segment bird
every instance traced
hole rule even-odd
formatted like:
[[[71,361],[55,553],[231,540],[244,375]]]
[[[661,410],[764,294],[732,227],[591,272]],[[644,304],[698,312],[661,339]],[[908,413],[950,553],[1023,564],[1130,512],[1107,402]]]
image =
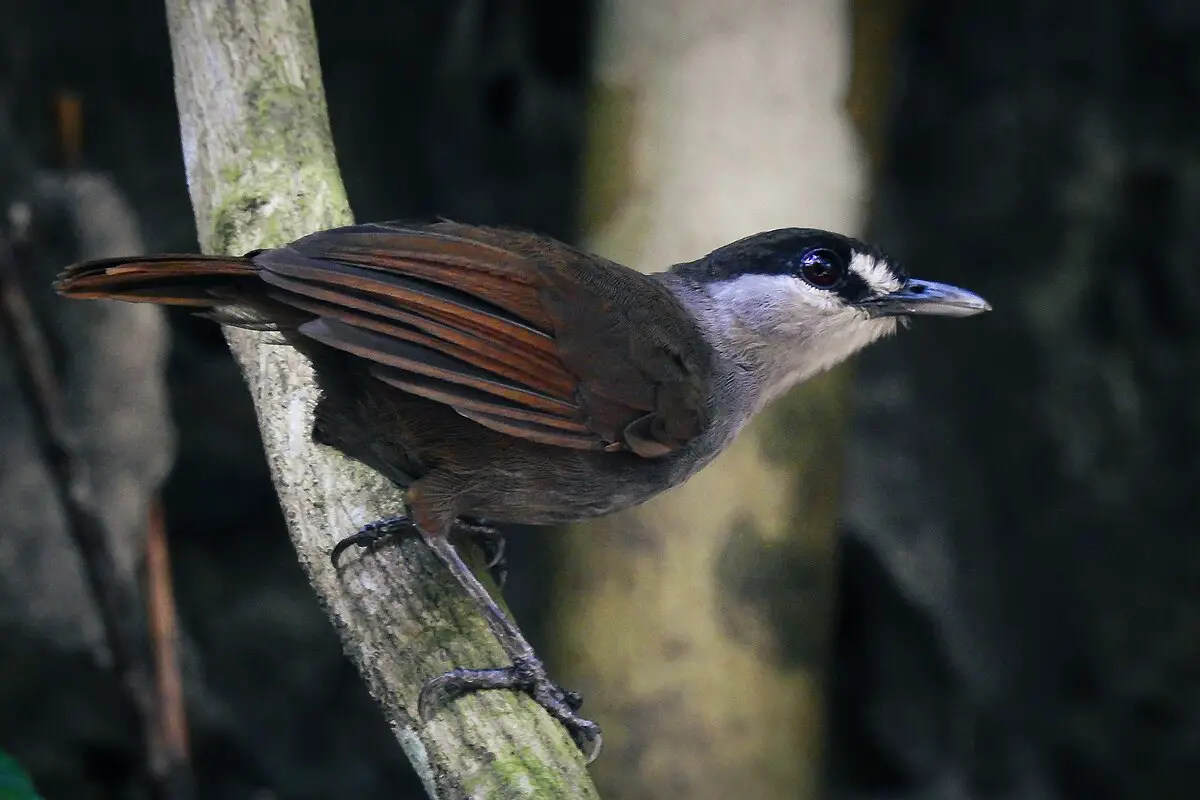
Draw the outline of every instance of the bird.
[[[966,317],[992,309],[981,296],[956,286],[910,277],[899,261],[855,238],[815,228],[780,228],[751,235],[659,272],[644,273],[540,234],[443,220],[356,224],[315,232],[285,246],[236,255],[157,254],[95,260],[67,267],[54,284],[62,296],[186,306],[223,324],[272,331],[311,360],[319,389],[312,438],[382,473],[404,492],[404,513],[365,526],[337,543],[332,557],[355,545],[372,548],[383,536],[418,535],[476,605],[512,663],[486,668],[456,667],[425,682],[417,699],[421,718],[431,719],[437,700],[475,691],[507,689],[526,692],[564,726],[591,763],[603,744],[599,726],[580,715],[582,697],[555,684],[521,632],[463,560],[450,535],[456,530],[483,544],[493,566],[504,553],[500,524],[548,525],[580,521],[634,506],[687,480],[713,460],[763,408],[788,390],[901,328],[914,316]]]

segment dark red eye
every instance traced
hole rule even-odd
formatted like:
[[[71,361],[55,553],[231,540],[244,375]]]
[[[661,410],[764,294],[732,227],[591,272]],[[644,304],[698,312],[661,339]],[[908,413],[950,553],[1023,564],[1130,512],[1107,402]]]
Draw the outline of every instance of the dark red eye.
[[[833,289],[841,283],[846,275],[846,265],[844,261],[838,254],[831,250],[822,248],[808,251],[802,256],[799,273],[802,278],[816,288],[825,289]]]

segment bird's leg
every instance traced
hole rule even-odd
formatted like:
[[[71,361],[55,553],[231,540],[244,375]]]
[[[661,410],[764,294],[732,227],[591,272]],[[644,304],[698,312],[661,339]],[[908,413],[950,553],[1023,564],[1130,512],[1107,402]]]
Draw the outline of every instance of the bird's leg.
[[[406,536],[420,533],[425,542],[468,594],[513,663],[507,667],[477,669],[455,668],[426,682],[418,696],[418,712],[426,721],[432,717],[434,699],[439,693],[451,698],[482,690],[505,689],[525,692],[565,727],[591,763],[599,754],[602,744],[601,731],[595,723],[578,716],[583,699],[578,693],[564,690],[550,680],[540,660],[517,627],[500,608],[463,560],[448,537],[424,534],[408,516],[396,516],[370,523],[337,543],[330,554],[335,563],[339,555],[352,546],[375,547],[381,539],[391,536]],[[492,567],[503,567],[504,539],[494,527],[480,520],[459,520],[454,523],[483,547]]]
[[[550,680],[541,662],[518,628],[499,607],[459,555],[453,544],[446,537],[425,535],[425,542],[472,599],[513,663],[508,667],[483,669],[455,668],[427,682],[421,691],[418,700],[418,712],[424,720],[432,718],[434,697],[440,693],[452,698],[474,691],[504,689],[523,691],[563,725],[591,763],[599,754],[602,744],[601,731],[595,723],[580,717],[577,713],[583,699],[577,693],[565,691]]]
[[[507,575],[507,564],[505,556],[506,542],[504,535],[493,525],[484,520],[461,518],[455,522],[455,528],[465,534],[482,550],[485,560],[485,567],[502,590],[505,584]],[[330,555],[335,565],[343,552],[353,546],[371,549],[377,547],[382,540],[392,536],[414,535],[416,529],[409,517],[401,515],[382,519],[364,525],[353,534],[338,541]]]

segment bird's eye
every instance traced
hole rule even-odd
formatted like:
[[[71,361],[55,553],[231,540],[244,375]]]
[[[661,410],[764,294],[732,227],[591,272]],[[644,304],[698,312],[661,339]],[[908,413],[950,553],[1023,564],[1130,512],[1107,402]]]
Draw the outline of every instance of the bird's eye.
[[[803,255],[800,264],[800,276],[814,287],[827,290],[835,288],[842,282],[846,274],[846,265],[844,261],[838,254],[831,250],[822,248],[810,250]]]

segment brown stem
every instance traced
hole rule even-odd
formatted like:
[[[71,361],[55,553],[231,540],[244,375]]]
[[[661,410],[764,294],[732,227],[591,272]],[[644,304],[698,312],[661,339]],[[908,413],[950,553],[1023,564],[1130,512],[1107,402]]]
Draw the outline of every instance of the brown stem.
[[[158,499],[151,505],[146,544],[147,603],[150,626],[150,635],[155,667],[155,715],[153,733],[157,753],[164,759],[157,769],[171,785],[173,797],[193,796],[187,721],[178,651],[179,637],[164,516]]]

